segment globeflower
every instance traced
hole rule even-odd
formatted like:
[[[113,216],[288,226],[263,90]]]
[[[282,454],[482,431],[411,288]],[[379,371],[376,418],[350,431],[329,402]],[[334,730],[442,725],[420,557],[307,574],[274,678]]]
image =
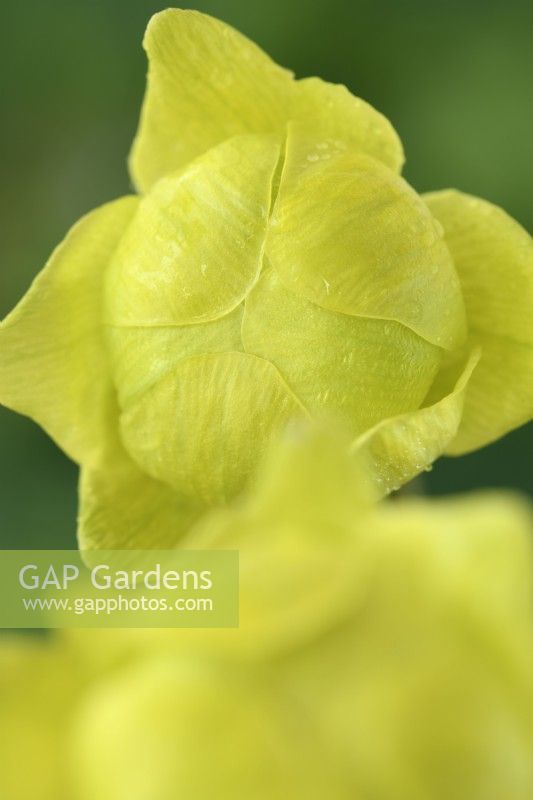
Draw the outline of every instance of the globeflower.
[[[397,135],[385,117],[344,88],[315,78],[296,80],[244,37],[221,22],[195,11],[167,10],[152,18],[144,40],[149,59],[148,87],[129,165],[138,194],[114,201],[85,216],[68,234],[22,301],[0,326],[0,402],[37,420],[81,467],[79,532],[82,547],[172,547],[204,509],[225,503],[243,491],[273,436],[293,420],[334,416],[350,429],[353,452],[364,452],[382,494],[399,487],[445,452],[456,455],[477,449],[531,418],[533,406],[533,252],[529,235],[501,210],[484,201],[451,190],[420,197],[400,175],[404,155]]]

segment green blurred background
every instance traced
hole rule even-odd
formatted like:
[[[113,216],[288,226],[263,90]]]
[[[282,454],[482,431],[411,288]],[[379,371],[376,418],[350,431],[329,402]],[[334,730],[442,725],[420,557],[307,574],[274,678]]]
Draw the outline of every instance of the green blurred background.
[[[531,140],[533,128],[533,8],[529,2],[394,0],[268,0],[215,0],[190,5],[228,21],[260,44],[281,64],[291,67],[298,76],[317,74],[331,81],[342,82],[386,114],[400,132],[407,154],[406,177],[419,191],[454,186],[499,203],[531,231],[533,227]],[[130,189],[124,161],[134,132],[143,91],[146,66],[141,40],[148,17],[165,6],[148,0],[27,0],[22,3],[2,3],[0,63],[0,139],[2,164],[1,221],[0,318],[15,304],[69,226],[84,212]],[[77,470],[35,425],[29,421],[0,408],[0,547],[75,547],[76,488]],[[528,426],[481,452],[461,459],[441,459],[423,480],[426,492],[441,494],[485,486],[510,486],[532,491],[533,426]]]

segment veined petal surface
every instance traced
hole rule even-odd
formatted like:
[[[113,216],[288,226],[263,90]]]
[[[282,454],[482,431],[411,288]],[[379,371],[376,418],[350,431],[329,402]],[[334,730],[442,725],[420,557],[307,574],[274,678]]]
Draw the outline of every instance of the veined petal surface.
[[[362,100],[350,94],[344,86],[334,85],[313,77],[294,82],[292,73],[275,64],[259,47],[225,23],[195,11],[169,9],[153,16],[143,41],[149,60],[148,84],[141,114],[141,119],[130,157],[130,169],[136,186],[144,193],[161,177],[176,170],[227,138],[244,133],[284,133],[288,120],[300,120],[315,128],[318,136],[367,153],[398,172],[403,164],[403,151],[398,136],[386,118]]]
[[[81,550],[170,549],[175,548],[198,514],[198,508],[166,485],[143,473],[126,453],[115,435],[109,439],[102,461],[98,464],[82,466],[80,482],[80,504],[78,524],[78,542]]]
[[[318,159],[326,152],[336,149],[342,151],[348,149],[366,154],[381,162],[396,172],[400,172],[405,159],[401,142],[396,132],[387,118],[362,99],[351,94],[344,85],[333,84],[312,76],[296,82],[291,118],[304,124],[306,129],[312,131],[316,139],[316,149],[308,153]]]
[[[425,199],[431,211],[444,227],[446,241],[452,254],[461,283],[466,306],[470,344],[482,348],[482,357],[467,388],[462,421],[457,435],[446,452],[458,455],[481,447],[531,419],[533,415],[533,242],[528,233],[502,210],[486,201],[453,190],[426,194]]]
[[[452,390],[434,403],[410,413],[384,420],[358,438],[353,445],[354,452],[360,452],[368,464],[378,487],[383,494],[397,489],[428,467],[444,452],[457,433],[460,423],[468,384],[480,358],[479,350],[475,350],[471,355],[458,380]]]
[[[324,308],[351,315],[382,318],[401,322],[435,345],[451,349],[461,344],[465,336],[465,315],[459,282],[439,224],[433,218],[422,200],[403,179],[375,160],[355,151],[340,153],[325,151],[318,157],[314,135],[298,126],[290,126],[282,177],[266,249],[269,260],[286,286]]]
[[[119,404],[123,407],[136,395],[143,392],[182,360],[191,356],[230,351],[242,351],[241,330],[243,307],[242,303],[237,309],[213,321],[194,325],[180,326],[106,326],[106,338],[112,366],[114,381],[118,392]]]
[[[258,275],[261,267],[270,207],[273,175],[279,158],[280,143],[271,137],[243,136],[233,138],[212,149],[182,171],[162,179],[140,203],[138,210],[117,253],[107,285],[107,322],[120,325],[178,325],[210,321],[231,311],[241,302]]]
[[[271,270],[265,272],[246,300],[242,332],[245,350],[273,362],[307,410],[313,415],[326,412],[335,414],[355,436],[381,420],[419,407],[427,393],[441,361],[442,351],[399,323],[378,319],[356,317],[329,311],[297,295],[285,287],[276,273]]]
[[[24,298],[0,325],[0,402],[7,406],[36,420],[71,458],[88,463],[99,455],[105,437],[113,391],[102,333],[102,301],[104,276],[119,241],[136,208],[137,198],[125,197],[93,211],[78,222],[59,246]]]
[[[144,44],[149,60],[148,86],[141,115],[141,120],[130,158],[130,167],[135,183],[141,191],[146,191],[161,177],[175,170],[229,137],[244,133],[265,133],[281,131],[287,118],[292,88],[292,73],[278,66],[254,43],[225,23],[196,11],[169,9],[153,16],[145,33]]]
[[[144,471],[188,496],[199,498],[209,504],[221,503],[234,496],[242,489],[273,435],[280,432],[291,419],[305,416],[305,411],[272,364],[255,356],[238,352],[229,352],[192,357],[182,361],[124,409],[121,416],[121,432],[126,448]]]

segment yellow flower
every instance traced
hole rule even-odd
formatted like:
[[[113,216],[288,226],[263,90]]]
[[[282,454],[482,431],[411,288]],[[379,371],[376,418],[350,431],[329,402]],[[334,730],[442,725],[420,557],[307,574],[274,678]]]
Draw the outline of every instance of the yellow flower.
[[[153,17],[144,39],[150,62],[148,88],[129,166],[140,197],[124,197],[89,214],[68,234],[30,290],[0,328],[0,402],[36,419],[82,467],[80,533],[83,547],[173,546],[203,509],[235,497],[247,483],[272,436],[294,418],[338,417],[350,429],[353,450],[366,452],[382,493],[406,482],[444,452],[458,454],[480,447],[531,418],[533,403],[533,272],[531,238],[511,219],[489,203],[451,191],[421,197],[399,176],[404,157],[397,134],[383,116],[344,88],[313,78],[295,80],[248,40],[219,21],[195,12],[170,10]]]
[[[392,800],[529,800],[533,794],[533,675],[532,552],[533,520],[530,506],[516,498],[496,493],[442,501],[397,501],[375,506],[368,502],[357,466],[329,433],[322,438],[294,439],[274,453],[256,488],[245,502],[212,515],[191,533],[188,545],[241,548],[242,622],[240,629],[214,630],[75,631],[56,640],[45,661],[35,655],[43,645],[21,650],[16,671],[0,653],[0,727],[10,747],[0,749],[0,794],[11,800],[49,800],[63,797],[56,787],[68,786],[67,800],[208,800],[349,800],[353,798]],[[75,696],[66,704],[64,682],[68,678],[79,683]],[[28,759],[39,768],[26,776]]]

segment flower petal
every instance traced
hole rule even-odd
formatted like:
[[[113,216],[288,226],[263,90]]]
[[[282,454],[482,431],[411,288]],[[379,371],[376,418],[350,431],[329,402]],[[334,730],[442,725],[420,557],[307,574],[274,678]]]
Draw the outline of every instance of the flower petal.
[[[119,398],[119,403],[123,408],[133,396],[144,391],[185,358],[209,353],[242,350],[241,331],[243,308],[242,304],[232,312],[211,322],[184,326],[107,326],[106,337],[112,365],[113,375]]]
[[[429,194],[425,198],[432,212],[444,227],[446,240],[455,262],[465,299],[471,346],[482,346],[482,356],[466,392],[463,416],[457,436],[447,449],[450,454],[461,454],[481,447],[531,419],[533,415],[533,243],[528,233],[501,209],[483,200],[450,190]]]
[[[140,124],[130,157],[130,169],[136,186],[144,192],[163,176],[179,168],[227,138],[244,133],[283,133],[287,122],[291,119],[309,122],[321,136],[366,152],[399,172],[403,161],[403,151],[397,135],[386,119],[368,104],[350,94],[345,87],[327,83],[317,78],[294,81],[290,72],[278,66],[255,44],[223,22],[198,12],[169,9],[154,16],[148,26],[144,42],[149,61],[148,86],[143,105]]]
[[[299,297],[284,287],[276,273],[270,270],[265,272],[246,300],[242,334],[245,350],[272,362],[310,413],[314,415],[322,411],[332,412],[341,419],[354,437],[382,419],[418,408],[424,399],[440,364],[442,351],[400,324],[383,320],[354,317],[329,311]]]
[[[286,157],[266,252],[273,266],[287,287],[329,310],[357,316],[374,317],[401,322],[432,343],[450,349],[460,344],[465,337],[465,317],[459,281],[443,239],[441,226],[434,220],[421,198],[397,175],[375,160],[354,151],[339,153],[325,151],[320,156],[316,149],[316,139],[298,126],[290,125]]]
[[[240,550],[240,628],[215,637],[212,630],[202,640],[196,635],[194,645],[213,651],[224,649],[237,658],[270,658],[296,652],[339,625],[353,614],[365,587],[364,575],[369,572],[370,563],[362,556],[360,529],[366,530],[367,513],[374,499],[374,487],[368,485],[366,469],[350,451],[351,436],[340,426],[310,424],[293,425],[271,448],[251,491],[237,504],[228,509],[203,516],[187,538],[186,548],[228,549]]]
[[[223,22],[195,11],[168,9],[152,17],[146,32],[144,44],[149,60],[148,86],[141,115],[141,120],[130,158],[130,167],[134,182],[141,191],[147,191],[153,183],[229,137],[244,133],[281,132],[286,121],[292,89],[292,73],[278,66],[254,43]]]
[[[88,692],[72,732],[74,767],[79,777],[82,800],[113,800],[194,798],[224,800],[320,800],[328,796],[345,800],[353,795],[343,788],[343,779],[333,767],[331,756],[321,744],[311,719],[303,711],[296,696],[283,692],[268,672],[252,674],[240,667],[199,658],[168,656],[157,652],[150,657],[128,664],[112,673]]]
[[[400,172],[405,159],[401,142],[396,132],[387,118],[362,99],[351,94],[345,86],[329,83],[315,77],[300,80],[295,83],[295,96],[290,117],[304,123],[308,130],[312,130],[317,140],[315,155],[319,156],[333,146],[340,150],[349,149],[366,154],[381,162],[396,172]]]
[[[428,502],[420,499],[380,505],[359,529],[369,548],[360,555],[370,568],[359,611],[356,607],[352,622],[334,631],[295,662],[294,684],[316,711],[334,749],[353,765],[354,796],[415,799],[481,798],[488,784],[491,798],[507,797],[510,785],[516,798],[529,798],[533,788],[531,585],[531,512],[526,505],[497,494],[477,497]]]
[[[65,800],[69,795],[65,765],[66,733],[80,683],[79,666],[68,660],[63,647],[44,639],[19,635],[0,640],[0,796],[6,800]]]
[[[115,258],[107,286],[108,322],[124,325],[159,325],[190,324],[212,320],[232,310],[241,302],[260,271],[270,208],[273,175],[279,158],[279,143],[270,137],[242,136],[226,141],[191,164],[183,171],[162,179],[142,201]]]
[[[75,225],[55,252],[22,301],[0,325],[0,402],[5,405],[36,420],[73,459],[86,461],[95,458],[100,450],[108,418],[112,389],[101,328],[102,283],[104,274],[113,253],[136,207],[136,198],[125,197],[91,212]]]
[[[98,465],[82,466],[80,482],[80,506],[78,524],[78,538],[80,550],[173,549],[198,515],[198,510],[173,490],[143,473],[124,451],[119,442],[110,438],[103,461]]]
[[[354,451],[362,454],[367,460],[378,487],[384,494],[397,489],[428,467],[443,453],[456,434],[460,424],[465,394],[469,381],[481,354],[476,350],[471,355],[459,379],[451,391],[436,402],[419,410],[383,421],[357,439],[353,446]]]
[[[241,490],[269,441],[291,418],[305,415],[302,406],[288,388],[275,368],[267,361],[245,353],[230,352],[192,357],[182,361],[149,389],[127,406],[121,416],[121,432],[127,449],[144,471],[188,496],[199,498],[208,503],[223,502]]]

